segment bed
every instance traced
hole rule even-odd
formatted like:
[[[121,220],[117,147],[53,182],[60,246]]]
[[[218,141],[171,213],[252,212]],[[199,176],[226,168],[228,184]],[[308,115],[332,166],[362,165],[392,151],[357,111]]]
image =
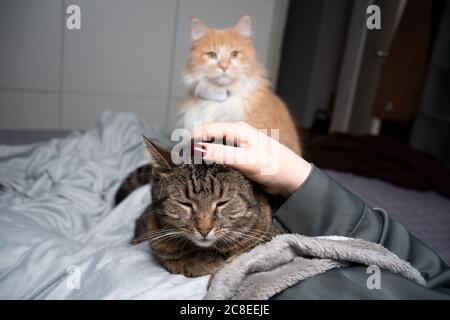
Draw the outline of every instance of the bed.
[[[0,131],[0,299],[201,299],[206,293],[207,276],[193,279],[167,273],[148,252],[146,245],[132,246],[128,244],[133,234],[134,222],[150,201],[149,185],[138,189],[117,207],[112,206],[115,191],[125,176],[136,167],[146,163],[147,159],[141,144],[141,135],[144,134],[164,145],[169,141],[160,128],[148,125],[134,114],[104,112],[94,129],[83,132],[54,131],[44,132]],[[446,262],[450,263],[450,200],[434,192],[420,192],[403,189],[376,179],[370,179],[347,173],[326,170],[331,176],[364,199],[370,205],[384,208],[389,214],[403,223],[419,238],[437,251]]]

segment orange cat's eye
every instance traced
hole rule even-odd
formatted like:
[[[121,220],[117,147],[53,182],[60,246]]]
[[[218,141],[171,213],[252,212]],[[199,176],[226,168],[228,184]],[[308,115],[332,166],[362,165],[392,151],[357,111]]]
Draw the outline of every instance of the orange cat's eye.
[[[208,52],[206,53],[208,57],[208,58],[213,59],[217,59],[217,55],[216,53],[211,51],[212,52]]]
[[[239,52],[237,51],[232,51],[230,55],[232,59],[233,58],[236,58],[239,54]]]

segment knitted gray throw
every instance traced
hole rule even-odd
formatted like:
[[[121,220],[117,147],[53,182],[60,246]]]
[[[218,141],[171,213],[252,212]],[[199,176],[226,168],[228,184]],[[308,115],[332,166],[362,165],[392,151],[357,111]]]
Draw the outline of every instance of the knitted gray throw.
[[[301,281],[331,269],[345,267],[355,263],[369,266],[374,265],[378,267],[401,275],[425,287],[425,281],[421,274],[407,262],[401,259],[381,245],[364,240],[341,237],[308,237],[296,234],[284,234],[276,237],[271,241],[257,247],[233,260],[216,273],[204,299],[267,299]]]

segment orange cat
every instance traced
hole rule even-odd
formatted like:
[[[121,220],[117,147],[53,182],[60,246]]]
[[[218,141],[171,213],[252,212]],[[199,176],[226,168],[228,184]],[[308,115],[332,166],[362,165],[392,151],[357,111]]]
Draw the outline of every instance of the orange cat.
[[[199,20],[195,18],[191,19],[191,28],[192,48],[185,71],[185,80],[190,90],[187,100],[183,107],[183,126],[192,130],[196,121],[200,121],[204,123],[244,121],[257,128],[264,129],[280,129],[280,142],[287,146],[298,154],[301,154],[299,137],[293,121],[286,106],[270,89],[265,70],[258,60],[252,42],[251,20],[249,16],[243,16],[234,27],[222,30],[208,28]]]

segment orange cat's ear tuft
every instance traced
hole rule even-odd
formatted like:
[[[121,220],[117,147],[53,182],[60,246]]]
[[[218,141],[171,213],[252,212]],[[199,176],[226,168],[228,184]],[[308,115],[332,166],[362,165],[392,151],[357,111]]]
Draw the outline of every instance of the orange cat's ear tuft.
[[[196,41],[200,39],[204,36],[206,35],[208,27],[207,29],[207,27],[203,22],[198,19],[194,17],[192,17],[190,21],[190,31],[191,39],[194,41]]]
[[[250,16],[246,15],[242,17],[241,17],[237,23],[235,24],[234,29],[242,36],[250,38],[252,35],[252,24]]]

